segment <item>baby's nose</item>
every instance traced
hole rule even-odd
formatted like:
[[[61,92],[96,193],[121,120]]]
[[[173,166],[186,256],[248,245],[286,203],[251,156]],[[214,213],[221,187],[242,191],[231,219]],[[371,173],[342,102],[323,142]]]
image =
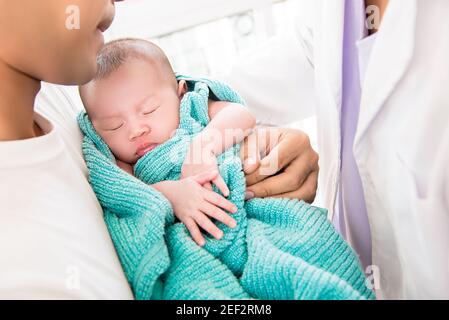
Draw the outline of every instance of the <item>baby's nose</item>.
[[[152,131],[151,130],[151,129],[145,126],[137,128],[132,131],[130,136],[130,140],[134,140],[147,134]]]

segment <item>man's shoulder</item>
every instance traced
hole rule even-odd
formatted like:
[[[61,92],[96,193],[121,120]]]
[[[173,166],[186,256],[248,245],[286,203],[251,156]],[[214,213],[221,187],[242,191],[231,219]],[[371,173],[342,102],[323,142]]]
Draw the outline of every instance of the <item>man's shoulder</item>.
[[[35,107],[35,111],[47,119],[59,133],[66,147],[74,159],[80,166],[85,167],[82,154],[82,135],[77,122],[76,117],[84,108],[78,93],[77,87],[73,86],[64,86],[51,84],[43,82],[41,90],[36,98]]]
[[[76,115],[84,109],[76,87],[74,86],[63,86],[42,82],[42,87],[36,99],[36,111],[42,114],[52,122],[64,124],[64,122],[73,123],[74,119],[76,122]]]

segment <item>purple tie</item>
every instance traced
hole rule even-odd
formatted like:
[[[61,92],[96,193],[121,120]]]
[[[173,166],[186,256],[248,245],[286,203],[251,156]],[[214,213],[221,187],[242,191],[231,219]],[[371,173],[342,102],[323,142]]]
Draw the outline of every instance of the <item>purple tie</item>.
[[[339,195],[337,226],[358,254],[364,267],[371,265],[371,238],[368,219],[361,180],[352,150],[358,121],[361,96],[361,92],[358,57],[357,41],[361,40],[367,36],[367,31],[365,27],[365,0],[345,0],[343,71],[343,90],[341,116],[341,177]]]

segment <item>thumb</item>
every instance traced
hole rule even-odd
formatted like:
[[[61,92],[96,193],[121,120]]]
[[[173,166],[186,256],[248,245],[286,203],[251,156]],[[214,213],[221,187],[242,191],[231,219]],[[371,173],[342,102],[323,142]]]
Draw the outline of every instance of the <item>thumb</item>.
[[[255,157],[250,157],[246,159],[243,164],[243,169],[245,173],[246,174],[248,175],[253,173],[259,168],[260,164],[260,159],[259,159]]]
[[[246,175],[250,174],[254,172],[259,168],[260,164],[260,153],[258,141],[257,137],[255,134],[248,136],[241,148],[241,157],[243,161],[243,169]]]

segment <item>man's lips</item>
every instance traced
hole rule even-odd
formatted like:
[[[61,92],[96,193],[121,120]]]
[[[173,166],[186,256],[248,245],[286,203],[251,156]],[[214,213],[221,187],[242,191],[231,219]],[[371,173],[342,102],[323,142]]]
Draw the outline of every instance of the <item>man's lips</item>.
[[[108,13],[108,15],[104,17],[102,21],[101,21],[97,27],[97,29],[101,31],[101,32],[105,32],[111,25],[114,19],[115,13],[114,15],[114,11]]]
[[[140,146],[139,147],[136,152],[136,155],[140,157],[141,157],[152,150],[159,145],[155,143],[148,143]]]

